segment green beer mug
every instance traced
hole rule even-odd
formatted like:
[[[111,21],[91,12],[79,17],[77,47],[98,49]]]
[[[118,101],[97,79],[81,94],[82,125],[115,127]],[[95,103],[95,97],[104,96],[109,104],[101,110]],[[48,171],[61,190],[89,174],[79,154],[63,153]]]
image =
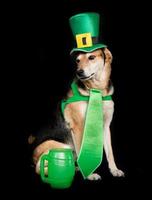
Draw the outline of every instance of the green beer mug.
[[[71,185],[73,181],[75,173],[75,167],[73,154],[71,149],[51,149],[48,154],[44,155],[41,157],[40,166],[40,175],[43,182],[48,183],[50,184],[52,188],[62,189],[69,188]],[[46,160],[48,163],[48,174],[46,175],[44,170]]]

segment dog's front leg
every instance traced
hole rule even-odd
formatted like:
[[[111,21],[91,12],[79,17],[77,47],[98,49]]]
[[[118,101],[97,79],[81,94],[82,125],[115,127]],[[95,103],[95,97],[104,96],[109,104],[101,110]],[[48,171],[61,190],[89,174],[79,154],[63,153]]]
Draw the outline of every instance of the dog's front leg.
[[[118,177],[124,176],[124,172],[118,169],[115,163],[113,152],[112,148],[111,139],[111,135],[110,128],[108,123],[105,123],[104,128],[104,148],[106,156],[108,162],[108,166],[112,175]]]
[[[111,137],[110,125],[113,117],[114,108],[114,104],[113,101],[108,101],[110,102],[106,101],[108,102],[105,101],[103,104],[104,120],[104,148],[106,156],[108,162],[108,166],[112,175],[115,176],[119,176],[117,177],[124,176],[124,173],[120,170],[117,168],[114,158],[112,146]]]

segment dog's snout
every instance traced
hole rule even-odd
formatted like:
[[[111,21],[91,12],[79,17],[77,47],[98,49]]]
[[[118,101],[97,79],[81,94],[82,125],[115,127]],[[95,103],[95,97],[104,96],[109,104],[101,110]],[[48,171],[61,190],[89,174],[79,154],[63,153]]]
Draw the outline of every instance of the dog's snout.
[[[81,69],[77,71],[77,74],[80,76],[84,75],[84,70]]]

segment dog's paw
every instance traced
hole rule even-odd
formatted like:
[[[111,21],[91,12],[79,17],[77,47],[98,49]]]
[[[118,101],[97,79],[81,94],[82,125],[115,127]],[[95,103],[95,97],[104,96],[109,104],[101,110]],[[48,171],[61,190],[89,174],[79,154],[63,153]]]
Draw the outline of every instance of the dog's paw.
[[[101,180],[101,176],[99,174],[95,173],[92,174],[87,177],[88,181],[89,180],[93,181],[96,180],[94,181]]]
[[[124,177],[125,175],[123,171],[118,169],[110,169],[111,174],[115,177]]]

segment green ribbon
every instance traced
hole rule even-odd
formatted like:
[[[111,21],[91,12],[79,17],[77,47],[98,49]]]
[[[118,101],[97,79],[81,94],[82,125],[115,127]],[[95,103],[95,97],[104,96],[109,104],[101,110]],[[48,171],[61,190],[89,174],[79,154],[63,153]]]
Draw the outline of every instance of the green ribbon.
[[[91,89],[90,92],[90,96],[87,110],[83,136],[82,142],[79,154],[77,161],[77,163],[82,174],[84,178],[86,178],[90,175],[98,168],[101,163],[103,155],[103,120],[102,101],[102,95],[100,90],[95,89]]]

